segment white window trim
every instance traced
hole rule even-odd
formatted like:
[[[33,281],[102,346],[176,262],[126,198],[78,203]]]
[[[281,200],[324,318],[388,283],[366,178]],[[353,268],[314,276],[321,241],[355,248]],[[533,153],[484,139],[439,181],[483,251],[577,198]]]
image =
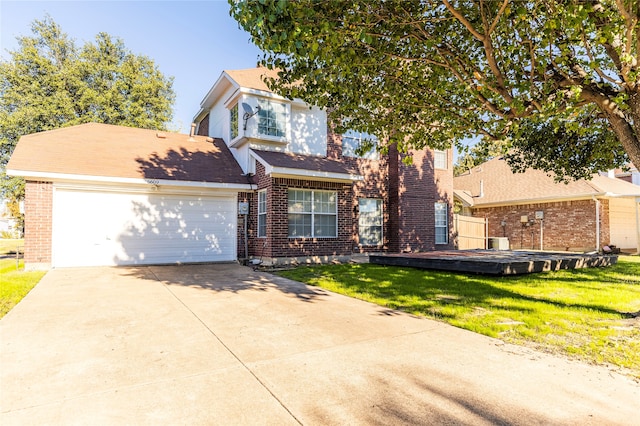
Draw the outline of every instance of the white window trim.
[[[434,169],[447,170],[448,168],[448,154],[446,150],[435,150],[433,151],[434,159]],[[444,165],[440,164],[442,159],[438,159],[438,155],[443,155],[444,157]]]
[[[296,188],[288,188],[287,194],[291,191],[311,192],[311,211],[307,212],[296,212],[292,213],[287,210],[287,215],[292,214],[306,214],[311,216],[311,235],[303,236],[291,236],[288,229],[288,239],[313,238],[324,239],[337,238],[339,233],[338,224],[338,192],[329,190],[311,190]],[[335,220],[335,224],[336,234],[332,236],[315,236],[315,215],[324,216],[334,216]],[[315,213],[315,193],[326,193],[335,194],[336,201],[335,202],[335,212],[329,213]],[[289,199],[287,196],[287,204]]]
[[[256,116],[257,120],[257,132],[261,138],[268,138],[277,141],[286,139],[288,132],[288,124],[290,111],[288,105],[284,102],[280,102],[275,100],[265,99],[258,99],[257,104],[261,109]],[[261,115],[262,111],[268,111],[267,106],[276,104],[282,106],[284,110],[282,121],[282,129],[280,129],[283,135],[273,135],[266,133],[260,132],[260,123]],[[277,119],[275,123],[278,123]]]
[[[354,158],[360,158],[372,160],[379,160],[379,154],[375,147],[370,151],[362,155],[358,155],[354,150],[353,154],[349,153],[345,153],[345,139],[351,139],[357,142],[358,148],[362,143],[363,139],[369,138],[373,140],[377,141],[377,138],[373,135],[368,134],[364,132],[360,132],[351,130],[349,130],[342,135],[342,153],[343,157]]]
[[[239,130],[239,110],[238,103],[235,103],[229,110],[229,140],[232,141],[236,139],[240,135]],[[235,112],[235,123],[234,120],[234,110]],[[235,137],[234,135],[235,132]]]
[[[364,197],[358,199],[358,205],[360,210],[360,200],[375,200],[380,202],[380,225],[381,229],[380,240],[377,244],[362,244],[360,237],[361,233],[360,228],[360,224],[361,212],[359,212],[358,223],[358,237],[360,246],[371,247],[376,246],[378,247],[383,245],[384,239],[384,201],[380,198],[368,198]]]
[[[258,206],[257,213],[258,211],[257,224],[257,232],[258,238],[267,238],[267,231],[266,227],[267,227],[266,219],[267,215],[267,190],[262,190],[258,192]],[[261,215],[265,217],[264,230],[260,227],[260,219]],[[261,211],[261,199],[260,201],[261,196],[264,196],[264,211]],[[264,235],[260,235],[262,230],[264,231]]]
[[[448,244],[449,242],[449,225],[448,214],[449,208],[448,203],[436,202],[434,205],[434,238],[435,244],[439,245]],[[445,226],[438,225],[438,216],[440,209],[437,209],[439,205],[444,207],[444,216]],[[445,228],[445,242],[438,241],[438,234],[435,230],[440,228]]]

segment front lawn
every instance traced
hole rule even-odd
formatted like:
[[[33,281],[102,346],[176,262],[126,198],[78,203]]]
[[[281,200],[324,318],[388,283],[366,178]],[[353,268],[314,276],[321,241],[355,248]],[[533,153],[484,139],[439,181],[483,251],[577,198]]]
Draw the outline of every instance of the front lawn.
[[[640,379],[640,319],[631,314],[640,311],[640,257],[622,256],[616,265],[607,268],[585,269],[506,277],[493,277],[368,264],[357,264],[308,266],[278,273],[285,277],[390,308],[443,321],[458,327],[501,339],[507,342],[529,346],[549,352],[562,354],[599,364],[606,364],[624,368],[634,376]]]
[[[0,319],[15,306],[40,280],[44,276],[47,271],[39,271],[25,272],[23,269],[23,264],[22,260],[16,268],[16,261],[13,257],[6,259],[0,259]]]

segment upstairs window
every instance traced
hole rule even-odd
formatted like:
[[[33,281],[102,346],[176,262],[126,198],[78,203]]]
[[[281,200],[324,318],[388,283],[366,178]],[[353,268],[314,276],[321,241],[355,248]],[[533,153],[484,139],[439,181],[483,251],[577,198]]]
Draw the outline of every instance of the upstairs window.
[[[230,110],[230,123],[229,121],[230,129],[230,140],[236,139],[235,138],[239,135],[238,130],[239,126],[238,121],[238,104],[236,103]]]
[[[317,191],[289,189],[288,194],[288,234],[290,238],[309,237],[337,237],[337,193],[334,191]]]
[[[434,150],[434,168],[437,169],[447,169],[447,151],[441,150]]]
[[[281,137],[285,136],[286,124],[286,104],[260,99],[258,103],[260,110],[258,114],[258,132],[262,135]]]
[[[344,157],[355,157],[376,160],[380,158],[375,147],[377,144],[377,138],[373,135],[363,132],[359,132],[350,130],[342,135],[342,152]],[[358,154],[357,151],[365,140],[373,142],[374,146],[368,151],[362,154]]]

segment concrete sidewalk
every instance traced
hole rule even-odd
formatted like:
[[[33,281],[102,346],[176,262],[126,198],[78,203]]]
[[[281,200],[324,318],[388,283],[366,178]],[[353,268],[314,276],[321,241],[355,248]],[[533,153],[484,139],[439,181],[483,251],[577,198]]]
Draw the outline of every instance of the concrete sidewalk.
[[[25,424],[303,424],[307,425],[344,424],[639,424],[640,384],[608,370],[539,353],[429,320],[418,318],[235,265],[61,269],[50,271],[36,288],[0,322],[0,425]]]

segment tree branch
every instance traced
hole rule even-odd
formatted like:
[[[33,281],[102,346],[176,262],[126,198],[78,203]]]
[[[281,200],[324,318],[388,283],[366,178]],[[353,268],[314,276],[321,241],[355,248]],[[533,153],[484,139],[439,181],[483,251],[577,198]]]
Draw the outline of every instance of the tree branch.
[[[469,30],[474,37],[480,41],[484,42],[486,36],[478,32],[464,16],[452,6],[448,0],[443,0],[444,4],[453,16]]]

